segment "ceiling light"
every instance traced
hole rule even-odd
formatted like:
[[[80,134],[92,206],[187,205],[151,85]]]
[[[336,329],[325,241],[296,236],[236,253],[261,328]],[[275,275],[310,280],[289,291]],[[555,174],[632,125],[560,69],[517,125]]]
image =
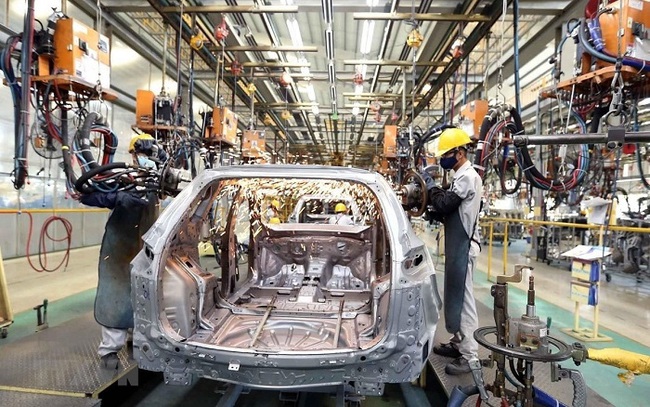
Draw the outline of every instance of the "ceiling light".
[[[292,0],[282,0],[282,4],[285,5],[294,5],[294,1]]]
[[[332,4],[331,0],[326,0],[322,2],[322,7],[323,17],[326,23],[326,24],[330,24],[332,21]]]
[[[362,84],[360,85],[356,85],[354,91],[354,93],[357,95],[361,95],[359,94],[363,93],[363,86]]]
[[[370,7],[373,7],[378,5],[379,0],[366,0],[366,4]]]
[[[421,93],[421,94],[425,94],[431,89],[431,85],[430,83],[426,83],[423,87]]]
[[[353,106],[352,113],[355,116],[359,115],[360,111],[359,104],[359,102],[355,102]]]
[[[370,52],[372,43],[373,35],[374,31],[375,21],[370,20],[364,20],[363,29],[360,42],[360,52],[363,54],[367,54]]]
[[[318,116],[320,112],[319,111],[319,107],[318,105],[314,105],[312,108],[312,113],[317,116]]]
[[[298,22],[294,17],[287,19],[286,21],[289,32],[292,42],[295,47],[303,47],[303,43]]]
[[[330,61],[328,64],[328,77],[329,83],[333,85],[334,84],[336,79],[335,76],[335,70],[333,61]]]
[[[311,101],[315,101],[316,99],[315,91],[312,83],[307,86],[307,94],[309,98]]]

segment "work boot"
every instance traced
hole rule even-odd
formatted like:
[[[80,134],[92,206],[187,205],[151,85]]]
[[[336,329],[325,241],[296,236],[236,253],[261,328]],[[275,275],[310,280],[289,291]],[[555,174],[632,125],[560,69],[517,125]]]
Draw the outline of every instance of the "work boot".
[[[449,375],[459,375],[468,373],[472,372],[467,360],[462,355],[451,362],[447,364],[445,368],[445,372]]]
[[[100,366],[104,369],[111,370],[115,370],[117,369],[119,364],[119,360],[118,356],[116,352],[111,352],[101,357],[101,359]]]
[[[453,343],[449,342],[450,343],[443,343],[434,346],[433,351],[435,354],[447,357],[456,358],[462,356],[458,349]]]

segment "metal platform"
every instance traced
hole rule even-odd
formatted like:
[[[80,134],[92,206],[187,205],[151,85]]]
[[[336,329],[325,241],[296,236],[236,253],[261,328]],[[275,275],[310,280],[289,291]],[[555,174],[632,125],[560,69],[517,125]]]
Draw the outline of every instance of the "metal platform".
[[[38,407],[92,407],[101,405],[101,400],[83,397],[74,397],[28,393],[16,391],[12,391],[0,390],[0,405],[5,406]]]
[[[2,346],[0,354],[0,391],[31,393],[41,395],[73,397],[82,400],[89,397],[97,398],[99,393],[138,367],[132,357],[131,350],[125,347],[118,354],[121,366],[116,370],[107,370],[100,367],[100,360],[96,352],[101,339],[101,328],[94,320],[92,311],[82,316],[58,326],[52,327],[31,335],[20,341]],[[0,405],[32,405],[19,403],[5,403],[0,395]],[[92,405],[96,404],[60,404],[64,405]],[[58,404],[47,404],[51,406]]]
[[[567,405],[572,405],[573,391],[573,383],[568,380],[561,380],[557,382],[551,382],[550,371],[550,365],[545,363],[534,363],[535,386],[545,391]],[[463,387],[475,384],[470,373],[457,376],[450,376],[445,373],[445,365],[454,359],[437,355],[432,353],[428,360],[430,364],[448,397],[456,385]],[[478,301],[477,308],[479,319],[479,326],[494,326],[492,310]],[[588,406],[593,407],[613,406],[588,386],[587,392],[588,398]],[[438,324],[438,328],[436,332],[436,343],[448,342],[450,336],[444,328],[444,317],[441,313],[441,319]],[[493,382],[496,369],[483,368],[484,378],[486,384]],[[487,359],[491,352],[480,346],[478,355],[482,359]],[[462,406],[475,406],[478,395],[467,399]],[[575,368],[574,363],[569,360],[560,364],[567,368]],[[499,399],[493,398],[490,402],[495,405],[499,405]]]

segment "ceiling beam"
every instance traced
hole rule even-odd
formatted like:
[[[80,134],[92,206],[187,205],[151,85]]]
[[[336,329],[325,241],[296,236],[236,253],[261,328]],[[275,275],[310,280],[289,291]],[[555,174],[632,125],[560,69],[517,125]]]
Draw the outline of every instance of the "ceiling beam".
[[[316,46],[301,46],[301,47],[281,45],[280,46],[268,45],[262,45],[252,46],[241,45],[237,46],[226,46],[224,51],[237,52],[318,52],[319,48]],[[220,51],[223,49],[221,47],[214,45],[209,45],[208,49],[212,51]]]
[[[394,66],[408,67],[413,66],[413,61],[391,60],[344,60],[343,63],[345,65],[363,65]],[[414,66],[435,67],[447,66],[448,63],[444,61],[416,61]]]
[[[259,68],[296,68],[309,67],[312,65],[309,63],[300,63],[278,62],[245,62],[241,64],[244,68],[248,67]]]
[[[207,5],[205,6],[191,6],[181,7],[177,6],[161,7],[159,12],[166,13],[197,13],[206,14],[210,13],[219,14],[228,14],[233,13],[252,14],[275,13],[298,13],[298,6],[237,6]]]
[[[352,14],[355,20],[369,20],[398,21],[405,20],[428,21],[462,22],[483,22],[488,21],[488,17],[480,14],[428,13],[417,13],[413,14],[409,13],[387,13],[365,12],[357,12]]]

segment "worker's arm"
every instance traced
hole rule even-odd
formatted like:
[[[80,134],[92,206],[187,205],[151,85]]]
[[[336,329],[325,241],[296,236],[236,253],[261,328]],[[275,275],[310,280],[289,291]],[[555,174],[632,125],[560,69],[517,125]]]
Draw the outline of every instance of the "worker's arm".
[[[455,193],[452,187],[450,190],[444,190],[438,187],[434,187],[428,191],[429,197],[429,204],[433,208],[433,212],[444,216],[449,214],[456,210],[460,205],[463,199]]]
[[[115,192],[94,192],[81,195],[80,202],[88,206],[112,209],[119,205],[121,206],[128,207],[142,205],[146,205],[147,201],[137,196],[137,195],[121,191]]]

